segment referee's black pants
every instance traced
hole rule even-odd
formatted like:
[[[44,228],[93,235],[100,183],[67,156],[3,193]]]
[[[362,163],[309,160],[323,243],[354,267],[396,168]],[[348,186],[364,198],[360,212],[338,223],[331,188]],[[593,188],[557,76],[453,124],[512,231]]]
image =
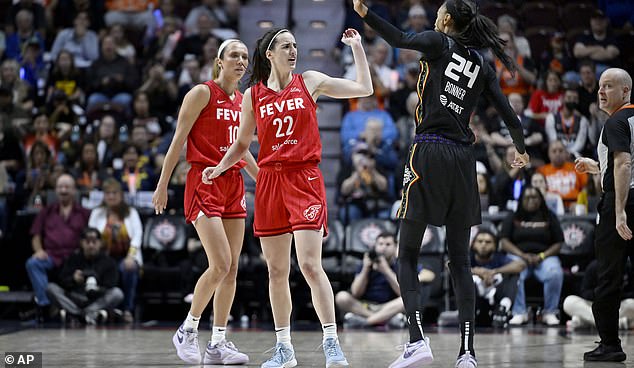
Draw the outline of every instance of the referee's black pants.
[[[618,336],[618,327],[619,311],[624,273],[628,257],[634,262],[634,240],[625,241],[616,230],[615,207],[615,192],[605,192],[598,205],[599,220],[595,233],[595,256],[598,263],[598,283],[594,291],[595,297],[592,308],[596,326],[603,345],[620,346],[620,340]],[[634,190],[630,190],[626,210],[628,227],[634,230]]]

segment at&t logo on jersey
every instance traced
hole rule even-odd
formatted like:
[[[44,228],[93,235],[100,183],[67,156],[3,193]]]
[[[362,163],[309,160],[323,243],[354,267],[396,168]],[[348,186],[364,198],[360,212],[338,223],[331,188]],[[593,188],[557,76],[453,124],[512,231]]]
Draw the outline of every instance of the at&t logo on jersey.
[[[318,205],[312,205],[307,208],[303,213],[303,214],[308,221],[314,221],[318,216],[321,210],[322,206],[321,204],[316,204]]]

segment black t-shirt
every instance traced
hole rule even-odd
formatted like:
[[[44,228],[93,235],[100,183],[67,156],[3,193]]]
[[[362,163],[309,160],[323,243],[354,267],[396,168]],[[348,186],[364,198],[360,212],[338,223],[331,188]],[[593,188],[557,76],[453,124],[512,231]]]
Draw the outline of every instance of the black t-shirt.
[[[601,176],[602,188],[604,192],[615,192],[614,181],[614,152],[623,152],[632,153],[632,127],[634,124],[634,105],[630,104],[623,107],[619,110],[612,114],[603,127],[600,137],[597,149],[601,172]],[[634,180],[631,174],[629,187],[634,189]]]
[[[606,48],[611,45],[618,48],[616,39],[612,36],[608,34],[603,40],[597,40],[592,33],[588,34],[583,34],[577,39],[577,43],[580,43],[587,47],[588,46],[600,46]],[[600,60],[590,59],[598,63],[615,67],[620,65],[619,56],[618,56],[610,60]]]
[[[537,254],[546,250],[556,243],[564,242],[564,236],[559,222],[556,216],[552,212],[548,211],[549,215],[545,221],[541,215],[537,213],[524,219],[516,219],[514,213],[510,214],[503,220],[500,238],[507,238],[521,250],[525,252]]]
[[[392,46],[420,51],[423,55],[420,60],[420,73],[418,78],[417,91],[420,98],[415,114],[417,134],[438,134],[455,141],[471,144],[475,141],[475,137],[469,126],[470,117],[477,104],[480,95],[486,96],[496,108],[509,128],[515,143],[522,153],[524,150],[524,142],[520,123],[500,88],[495,71],[476,50],[465,47],[444,33],[432,31],[426,31],[419,33],[404,33],[369,10],[364,20]]]

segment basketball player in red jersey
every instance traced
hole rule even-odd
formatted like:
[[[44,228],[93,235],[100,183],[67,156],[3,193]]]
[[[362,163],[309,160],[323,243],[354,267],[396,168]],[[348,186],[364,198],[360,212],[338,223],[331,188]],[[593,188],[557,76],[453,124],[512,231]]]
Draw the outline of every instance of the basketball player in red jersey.
[[[302,74],[293,74],[297,60],[297,46],[294,36],[287,29],[276,29],[268,32],[257,42],[253,62],[252,86],[245,93],[238,139],[216,167],[209,167],[204,170],[202,180],[213,186],[223,172],[236,163],[248,149],[256,124],[260,146],[258,161],[259,169],[256,190],[254,233],[260,238],[269,273],[269,290],[277,337],[275,352],[261,367],[293,367],[297,364],[290,336],[291,299],[289,283],[291,241],[294,235],[297,255],[301,271],[311,289],[313,305],[322,324],[324,334],[323,345],[327,367],[347,367],[348,363],[339,345],[336,328],[333,291],[321,264],[322,237],[327,230],[327,214],[324,182],[318,164],[321,159],[321,145],[316,114],[316,100],[321,94],[336,98],[349,98],[367,96],[373,93],[369,69],[359,34],[351,29],[344,31],[342,42],[351,46],[356,65],[357,80],[333,78],[317,71],[307,71]]]
[[[185,321],[174,335],[173,342],[181,359],[190,364],[201,364],[201,355],[198,342],[198,325],[201,314],[215,293],[213,304],[214,317],[211,341],[207,344],[203,364],[247,364],[248,356],[242,353],[230,342],[225,339],[227,321],[235,293],[238,260],[243,241],[246,213],[245,192],[240,168],[245,167],[245,161],[236,162],[220,177],[215,180],[213,185],[203,185],[199,177],[206,166],[217,164],[237,137],[243,97],[238,88],[238,83],[245,73],[248,63],[248,49],[240,40],[230,39],[220,45],[212,80],[193,87],[186,95],[180,110],[175,134],[165,158],[160,178],[152,200],[157,214],[162,214],[166,207],[168,182],[177,163],[183,146],[187,139],[187,160],[191,165],[186,181],[184,207],[186,219],[194,224],[208,259],[209,267],[200,277],[195,287],[190,311]],[[247,173],[255,178],[258,170],[256,162],[250,153],[246,152],[245,156]]]

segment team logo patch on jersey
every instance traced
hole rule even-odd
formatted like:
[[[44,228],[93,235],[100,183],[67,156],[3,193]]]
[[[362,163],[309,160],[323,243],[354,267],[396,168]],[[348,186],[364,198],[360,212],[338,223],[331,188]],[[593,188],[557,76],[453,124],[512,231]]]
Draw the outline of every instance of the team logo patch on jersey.
[[[314,221],[318,216],[322,208],[322,204],[318,204],[316,205],[312,205],[307,208],[303,213],[303,214],[308,221]]]
[[[241,200],[240,204],[243,210],[246,210],[246,198],[243,194],[243,196]]]
[[[448,101],[446,96],[442,94],[441,94],[439,98],[440,98],[440,101],[443,106],[447,106],[446,105]]]

